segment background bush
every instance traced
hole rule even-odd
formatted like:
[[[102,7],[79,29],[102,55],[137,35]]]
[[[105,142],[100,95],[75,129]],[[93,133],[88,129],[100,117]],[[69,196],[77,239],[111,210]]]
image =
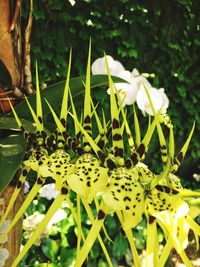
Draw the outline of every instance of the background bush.
[[[170,100],[169,112],[175,127],[177,148],[182,145],[195,119],[197,123],[196,128],[185,164],[190,166],[189,173],[187,166],[182,168],[191,182],[191,173],[197,171],[197,159],[200,154],[199,129],[200,108],[198,108],[200,97],[200,81],[199,74],[200,69],[198,53],[200,46],[199,32],[200,33],[199,9],[197,1],[187,0],[178,0],[169,2],[163,1],[139,1],[115,0],[114,3],[104,0],[99,1],[95,0],[76,1],[44,0],[34,0],[34,18],[31,42],[31,51],[33,63],[36,59],[39,63],[40,81],[49,84],[64,79],[66,74],[66,64],[70,48],[73,47],[72,77],[85,73],[89,37],[92,37],[92,60],[102,56],[104,51],[123,63],[126,69],[131,70],[135,67],[142,72],[156,73],[156,77],[151,83],[156,87],[164,87]],[[28,16],[28,4],[26,0],[23,4],[23,19]],[[105,97],[102,92],[96,96],[98,101]]]
[[[177,146],[176,151],[182,146],[192,126],[193,121],[196,120],[196,129],[188,152],[180,173],[189,187],[198,187],[192,177],[192,173],[199,172],[199,164],[200,148],[199,135],[200,127],[199,123],[200,113],[199,105],[200,99],[200,80],[199,76],[200,68],[198,54],[200,43],[199,35],[200,31],[200,11],[198,1],[186,0],[165,1],[163,0],[147,1],[142,0],[138,1],[118,0],[113,1],[101,0],[79,0],[72,6],[70,1],[52,0],[34,0],[34,19],[31,40],[31,50],[32,64],[36,59],[39,63],[40,82],[50,84],[65,79],[67,62],[70,48],[73,47],[72,77],[85,74],[89,37],[92,37],[92,60],[103,56],[104,51],[123,63],[124,67],[131,71],[135,67],[141,72],[155,73],[156,78],[150,81],[157,88],[164,87],[170,101],[168,112],[172,119],[175,131],[175,138]],[[36,254],[39,263],[44,262],[49,259],[53,266],[71,265],[65,260],[73,261],[75,257],[76,242],[74,232],[76,227],[73,223],[67,236],[62,227],[70,223],[66,220],[57,225],[57,231],[42,241],[42,248],[34,247],[27,255],[25,261],[33,266],[38,266],[35,262]],[[108,217],[105,224],[114,242],[114,246],[108,246],[111,257],[121,263],[131,264],[130,254],[126,240],[116,218]],[[146,162],[150,163],[155,169],[159,170],[160,157],[159,153],[155,153],[159,149],[156,141],[152,143],[150,152]],[[104,260],[101,256],[101,250],[97,243],[93,249],[93,256],[87,266],[106,266]],[[137,248],[142,250],[145,245],[145,221],[138,226],[138,231],[133,234],[137,235]],[[104,108],[108,108],[108,98],[105,90],[100,89],[95,92],[95,99],[103,104]],[[22,24],[25,28],[29,9],[28,0],[23,2]],[[31,211],[48,206],[39,199],[38,205],[30,207]],[[73,240],[73,244],[66,244],[62,238]],[[147,119],[141,126],[145,132]],[[66,251],[71,254],[65,259]],[[53,247],[50,256],[48,248]],[[78,102],[84,102],[79,97]],[[24,266],[24,262],[19,266]],[[163,131],[168,132],[167,128]],[[83,227],[87,228],[86,223]]]

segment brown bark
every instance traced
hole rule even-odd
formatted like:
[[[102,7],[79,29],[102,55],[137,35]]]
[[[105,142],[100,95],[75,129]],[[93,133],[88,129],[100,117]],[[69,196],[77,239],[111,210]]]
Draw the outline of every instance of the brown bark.
[[[22,231],[22,219],[21,219],[10,232],[8,235],[8,242],[4,243],[5,244],[0,244],[0,248],[1,247],[8,249],[9,253],[9,257],[6,261],[4,267],[10,267],[12,264],[14,260],[19,253],[21,243]],[[15,188],[14,186],[9,186],[1,193],[0,194],[0,199],[1,203],[0,208],[0,214],[5,211],[7,207],[12,195]],[[16,213],[19,209],[21,206],[23,202],[23,198],[24,194],[23,193],[23,189],[22,189],[16,200],[16,201],[7,218],[8,219],[12,221]]]
[[[20,36],[19,28],[11,32],[10,29],[11,24],[12,20],[11,15],[11,11],[10,0],[2,0],[4,1],[0,1],[0,58],[2,62],[3,62],[7,69],[10,74],[12,80],[12,84],[14,87],[20,85],[20,67],[19,54],[21,53],[20,48],[20,44],[19,40]]]

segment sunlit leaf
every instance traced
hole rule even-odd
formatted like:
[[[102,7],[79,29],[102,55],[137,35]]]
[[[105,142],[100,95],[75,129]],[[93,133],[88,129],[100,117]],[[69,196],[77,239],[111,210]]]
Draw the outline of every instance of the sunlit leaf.
[[[48,107],[44,102],[44,98],[46,98],[51,104],[54,110],[60,107],[62,102],[63,92],[65,85],[65,81],[61,81],[61,82],[56,83],[49,86],[43,90],[41,92],[43,107],[43,118],[45,119],[50,113]],[[82,81],[86,81],[84,76],[82,77],[77,77],[70,79],[70,87],[73,97],[76,97],[83,93],[85,89]],[[108,84],[108,80],[107,75],[93,75],[95,76],[91,76],[91,88],[95,88],[105,86]],[[27,105],[24,101],[15,107],[15,109],[17,113],[20,118],[29,119],[31,119],[31,115],[30,112],[27,112]],[[29,102],[35,111],[35,94],[28,98]],[[116,82],[123,81],[121,78],[113,77],[113,81]]]

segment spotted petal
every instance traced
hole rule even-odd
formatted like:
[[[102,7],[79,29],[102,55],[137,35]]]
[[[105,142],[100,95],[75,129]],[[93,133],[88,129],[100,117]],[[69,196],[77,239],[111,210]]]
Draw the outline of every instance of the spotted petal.
[[[47,150],[44,148],[40,146],[33,150],[32,154],[30,155],[29,159],[24,161],[24,165],[31,168],[33,170],[37,172],[40,166],[47,163],[49,159]]]
[[[146,212],[150,215],[156,218],[157,221],[163,229],[167,239],[169,235],[173,237],[174,246],[178,252],[179,252],[183,251],[185,243],[182,241],[185,240],[185,236],[180,236],[179,229],[181,225],[183,222],[182,221],[188,213],[189,211],[189,207],[187,203],[181,199],[179,195],[169,195],[169,192],[162,192],[156,189],[153,189],[149,194],[146,200]],[[188,234],[188,232],[185,233]]]
[[[47,164],[42,166],[41,167],[39,170],[40,175],[44,177],[48,177],[48,176],[52,177],[55,181],[56,183],[55,190],[60,190],[64,181],[66,181],[68,175],[74,172],[75,169],[73,164],[69,163],[70,159],[70,157],[63,149],[59,149],[51,155]]]
[[[135,178],[132,171],[122,168],[115,169],[112,173],[110,177],[110,184],[107,190],[103,194],[103,198],[105,203],[111,210],[118,211],[120,210],[123,211],[123,229],[129,229],[136,226],[142,219],[142,215],[144,210],[144,192],[142,187],[138,181],[137,183],[137,169],[135,173],[136,174]]]
[[[78,194],[84,197],[90,202],[96,194],[98,192],[104,191],[108,182],[108,171],[106,168],[100,167],[99,161],[93,156],[89,153],[85,153],[87,154],[84,154],[80,157],[79,158],[75,164],[75,173],[68,176],[67,181],[69,185],[70,188]]]

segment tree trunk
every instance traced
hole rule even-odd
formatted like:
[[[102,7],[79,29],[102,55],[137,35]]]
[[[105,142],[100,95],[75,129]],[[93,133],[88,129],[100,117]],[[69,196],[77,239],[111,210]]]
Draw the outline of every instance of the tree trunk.
[[[22,231],[22,217],[15,226],[10,232],[8,235],[8,241],[5,243],[0,245],[1,248],[6,248],[9,252],[9,257],[6,261],[4,265],[4,267],[10,267],[12,264],[14,260],[19,253],[21,243]],[[10,185],[1,193],[0,194],[0,217],[2,216],[8,205],[15,188],[14,186]],[[14,205],[11,210],[9,216],[8,214],[7,220],[13,221],[12,220],[19,209],[21,206],[23,202],[24,196],[23,188],[22,188]]]

